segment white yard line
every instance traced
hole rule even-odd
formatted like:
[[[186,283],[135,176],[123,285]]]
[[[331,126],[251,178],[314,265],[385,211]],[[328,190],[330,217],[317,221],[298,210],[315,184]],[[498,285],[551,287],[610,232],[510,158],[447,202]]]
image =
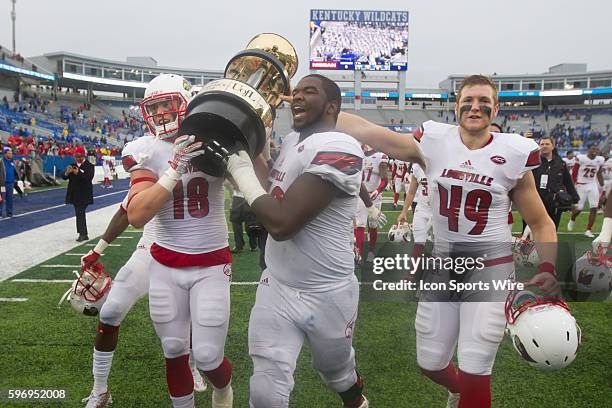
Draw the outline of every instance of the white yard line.
[[[27,279],[23,278],[25,279],[17,279],[9,280],[6,282],[27,283],[71,283],[75,281],[73,280],[61,279]]]
[[[0,264],[0,281],[10,278],[32,267],[40,264],[81,245],[81,243],[75,241],[76,236],[75,219],[72,217],[67,219],[59,221],[0,239],[0,252],[2,260]],[[88,232],[92,236],[100,236],[105,230],[109,221],[118,208],[118,203],[87,213]]]
[[[120,244],[110,244],[107,246],[112,247],[119,247],[122,245]],[[85,246],[95,247],[97,245],[92,243],[90,244],[85,244]]]
[[[60,264],[44,264],[46,265],[41,265],[38,267],[45,268],[77,268],[77,269],[81,267],[80,265],[76,265]]]
[[[24,302],[28,300],[28,298],[0,298],[0,302]]]

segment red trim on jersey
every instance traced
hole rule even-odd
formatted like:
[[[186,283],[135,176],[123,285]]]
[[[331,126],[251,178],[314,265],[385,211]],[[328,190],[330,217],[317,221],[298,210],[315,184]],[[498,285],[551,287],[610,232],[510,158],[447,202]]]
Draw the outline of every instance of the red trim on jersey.
[[[125,213],[127,213],[127,209],[123,207],[123,203],[121,203],[120,206],[120,210],[121,210]]]
[[[388,180],[385,176],[385,178],[381,178],[379,185],[376,190],[379,194],[384,190],[388,183]]]
[[[154,183],[157,182],[157,178],[156,177],[144,176],[145,177],[141,177],[135,178],[136,179],[130,181],[130,187],[131,187],[136,184],[142,182],[149,181]]]
[[[417,142],[420,142],[424,134],[424,130],[423,130],[422,126],[421,126],[417,128],[412,134],[414,138]]]
[[[126,206],[125,208],[127,213],[127,210],[129,206],[130,203],[133,199],[139,192],[137,192],[135,193],[131,196],[129,198],[127,204],[126,202]]]
[[[528,167],[539,166],[541,162],[540,153],[539,149],[534,149],[529,155],[526,162],[525,166]]]
[[[511,225],[512,225],[514,221],[512,212],[511,210],[508,214],[508,224]]]
[[[124,170],[129,172],[129,170],[137,164],[138,164],[134,157],[130,155],[122,157],[122,163]]]
[[[513,258],[512,254],[507,256],[501,257],[489,260],[483,262],[484,267],[489,267],[513,262]]]
[[[154,242],[151,246],[150,253],[155,260],[161,264],[170,267],[178,268],[195,267],[193,266],[206,267],[224,264],[228,264],[232,262],[232,255],[229,247],[222,248],[211,252],[195,254],[188,254],[174,251],[170,249],[161,246]]]
[[[571,176],[574,183],[575,184],[577,184],[577,179],[579,167],[579,162],[578,164],[577,160],[572,168],[572,172]]]
[[[490,132],[490,136],[486,143],[481,147],[486,147],[488,145],[492,143],[494,138],[492,134]]]
[[[358,173],[362,168],[362,159],[359,157],[348,153],[338,152],[318,152],[312,160],[312,164],[320,165],[327,164],[339,170],[348,175],[352,175]]]

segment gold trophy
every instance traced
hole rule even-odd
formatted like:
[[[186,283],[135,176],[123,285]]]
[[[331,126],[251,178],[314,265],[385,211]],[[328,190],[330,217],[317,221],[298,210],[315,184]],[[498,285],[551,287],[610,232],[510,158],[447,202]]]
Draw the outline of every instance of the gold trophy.
[[[200,92],[188,105],[186,115],[181,125],[180,134],[193,134],[197,140],[202,141],[206,153],[192,160],[193,167],[213,176],[221,176],[225,173],[227,157],[239,150],[243,149],[253,158],[261,152],[272,130],[276,107],[282,102],[280,95],[288,95],[291,78],[295,75],[298,65],[297,53],[291,43],[282,36],[272,33],[262,33],[250,40],[245,49],[234,56],[226,66],[223,79],[212,81],[203,86]]]

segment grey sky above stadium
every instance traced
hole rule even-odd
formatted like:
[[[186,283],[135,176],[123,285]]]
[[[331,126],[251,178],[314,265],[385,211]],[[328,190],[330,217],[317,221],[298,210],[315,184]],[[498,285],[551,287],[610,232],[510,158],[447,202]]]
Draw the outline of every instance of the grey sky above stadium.
[[[408,10],[410,14],[408,64],[408,86],[415,88],[435,87],[450,74],[475,73],[521,74],[546,72],[549,66],[564,62],[587,63],[589,70],[612,69],[612,55],[609,51],[612,28],[608,18],[612,13],[612,2],[597,0],[558,0],[553,2],[542,0],[472,0],[468,1],[404,0],[315,0],[311,1],[195,0],[154,1],[150,0],[102,0],[94,1],[72,0],[17,0],[17,51],[27,57],[55,51],[66,51],[94,57],[124,61],[126,56],[151,56],[164,66],[221,70],[232,55],[243,48],[250,38],[260,32],[276,32],[285,36],[296,46],[300,59],[299,77],[308,72],[309,9]],[[10,11],[12,0],[0,0],[0,45],[10,48],[12,43]]]

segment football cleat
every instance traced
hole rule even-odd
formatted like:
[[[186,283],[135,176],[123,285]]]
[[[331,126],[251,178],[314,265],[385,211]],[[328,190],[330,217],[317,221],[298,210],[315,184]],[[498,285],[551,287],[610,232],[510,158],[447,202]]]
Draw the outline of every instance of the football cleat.
[[[531,366],[548,371],[557,370],[568,366],[575,358],[581,343],[581,330],[569,310],[569,306],[562,299],[550,297],[539,297],[529,291],[512,291],[506,300],[505,307],[507,326],[507,332],[515,349],[523,359],[527,361]]]
[[[595,236],[592,232],[591,230],[586,230],[584,233],[585,236],[591,238],[595,238]]]
[[[375,255],[374,251],[369,251],[367,255],[366,262],[370,262],[369,263],[373,262]]]
[[[597,298],[606,299],[612,291],[612,257],[606,255],[607,248],[601,247],[596,251],[588,251],[576,261],[575,265],[572,272],[573,280],[576,284],[576,288],[578,292],[591,294]]]
[[[67,298],[72,307],[78,312],[90,316],[94,316],[98,315],[108,295],[112,281],[110,276],[105,272],[104,267],[101,263],[93,263],[95,264],[83,268],[80,276],[77,271],[73,271],[77,276],[70,289],[61,297],[58,307]]]
[[[453,393],[449,391],[448,394],[448,398],[446,408],[458,408],[459,406],[460,397],[460,393]]]
[[[193,367],[191,367],[191,372],[193,377],[194,383],[194,390],[197,392],[203,392],[207,390],[207,384],[197,368]]]
[[[575,225],[575,221],[571,220],[570,220],[567,225],[567,230],[571,232],[572,231],[573,231]]]
[[[233,408],[233,390],[230,383],[226,388],[228,388],[223,391],[219,391],[213,387],[212,400],[212,408]]]
[[[105,392],[100,394],[96,394],[92,391],[90,395],[82,400],[81,402],[87,402],[85,408],[101,408],[106,406],[112,404],[112,397],[109,390]]]

